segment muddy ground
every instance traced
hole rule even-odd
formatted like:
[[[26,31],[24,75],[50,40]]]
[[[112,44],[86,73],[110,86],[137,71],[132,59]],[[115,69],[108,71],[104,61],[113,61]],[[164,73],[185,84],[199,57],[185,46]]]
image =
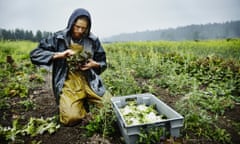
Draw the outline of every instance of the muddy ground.
[[[2,115],[6,118],[1,118],[0,123],[6,126],[10,126],[12,119],[23,115],[26,120],[31,117],[38,117],[36,118],[45,117],[43,118],[51,117],[57,114],[58,112],[57,106],[52,91],[51,86],[51,82],[50,73],[46,77],[46,82],[43,86],[34,88],[29,90],[30,97],[31,97],[35,104],[35,109],[27,111],[17,105],[18,98],[11,100],[12,109],[9,111],[5,111],[1,110],[0,113]],[[55,133],[51,135],[47,133],[38,136],[33,138],[27,136],[22,138],[26,143],[30,143],[34,140],[37,141],[41,141],[42,144],[86,144],[84,143],[93,144],[124,144],[123,138],[122,138],[117,125],[115,127],[116,132],[109,138],[104,139],[96,133],[93,137],[87,138],[89,137],[84,136],[85,130],[81,128],[81,124],[72,127],[68,127],[62,126]],[[235,108],[227,111],[225,115],[221,117],[219,123],[231,134],[232,138],[232,142],[236,144],[240,142],[240,139],[237,133],[232,127],[232,125],[230,125],[230,121],[234,121],[239,122],[240,118],[240,105],[236,104]],[[178,101],[178,97],[174,97],[169,95],[168,91],[160,88],[156,88],[156,96],[161,96],[160,99],[169,105],[174,108],[175,102]],[[207,143],[204,141],[200,141],[196,139],[192,138],[187,140],[180,138],[176,140],[179,143]],[[168,141],[167,141],[163,143],[173,143]]]

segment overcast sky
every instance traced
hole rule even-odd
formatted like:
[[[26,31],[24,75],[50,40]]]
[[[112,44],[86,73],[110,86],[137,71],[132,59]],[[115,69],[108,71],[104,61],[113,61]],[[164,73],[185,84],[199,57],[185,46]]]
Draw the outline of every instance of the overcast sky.
[[[113,35],[138,31],[162,29],[169,28],[175,28],[179,26],[184,26],[194,24],[204,24],[218,22],[220,23],[233,20],[240,20],[240,0],[0,0],[0,28],[11,29],[19,28],[21,29],[34,31],[39,30],[43,31],[54,32],[65,28],[69,17],[74,9],[81,7],[87,9],[91,13],[93,22],[92,27],[92,32],[93,32],[100,37],[104,38]]]

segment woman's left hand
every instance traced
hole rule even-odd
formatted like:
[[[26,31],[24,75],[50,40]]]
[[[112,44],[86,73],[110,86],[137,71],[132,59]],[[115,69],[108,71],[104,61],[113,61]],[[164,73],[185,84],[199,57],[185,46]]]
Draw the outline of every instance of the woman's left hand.
[[[88,63],[84,63],[86,64],[80,66],[80,70],[84,71],[92,68],[97,68],[101,65],[92,59],[90,59],[86,62]]]

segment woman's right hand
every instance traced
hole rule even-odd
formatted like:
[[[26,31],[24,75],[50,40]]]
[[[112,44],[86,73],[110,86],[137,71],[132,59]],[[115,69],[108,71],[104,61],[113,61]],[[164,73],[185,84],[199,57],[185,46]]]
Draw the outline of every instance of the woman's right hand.
[[[75,52],[73,50],[69,49],[66,50],[62,52],[59,52],[55,53],[54,52],[53,59],[61,59],[69,57],[75,54]]]

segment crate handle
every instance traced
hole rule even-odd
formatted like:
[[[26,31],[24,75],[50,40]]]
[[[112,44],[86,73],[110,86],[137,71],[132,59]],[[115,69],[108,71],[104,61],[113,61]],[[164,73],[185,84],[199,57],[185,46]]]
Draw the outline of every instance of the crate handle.
[[[126,102],[131,101],[137,101],[137,97],[132,97],[130,98],[126,98],[125,100]]]

